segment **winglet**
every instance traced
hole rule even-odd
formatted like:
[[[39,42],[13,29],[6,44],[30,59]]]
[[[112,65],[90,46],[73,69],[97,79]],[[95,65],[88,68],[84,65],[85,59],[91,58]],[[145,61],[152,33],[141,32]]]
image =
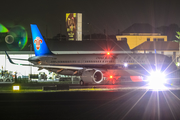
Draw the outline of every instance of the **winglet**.
[[[9,62],[13,64],[18,65],[18,64],[13,62],[5,50],[6,55],[8,58]]]
[[[19,65],[26,66],[35,66],[32,64],[24,64],[14,63],[5,50],[6,55],[8,59],[11,64]]]

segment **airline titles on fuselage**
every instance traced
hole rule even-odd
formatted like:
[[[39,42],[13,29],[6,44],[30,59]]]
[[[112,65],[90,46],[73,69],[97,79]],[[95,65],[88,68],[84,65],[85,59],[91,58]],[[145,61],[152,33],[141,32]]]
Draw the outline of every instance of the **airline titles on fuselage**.
[[[116,59],[118,57],[112,56],[98,56],[100,57],[96,57],[96,59]]]

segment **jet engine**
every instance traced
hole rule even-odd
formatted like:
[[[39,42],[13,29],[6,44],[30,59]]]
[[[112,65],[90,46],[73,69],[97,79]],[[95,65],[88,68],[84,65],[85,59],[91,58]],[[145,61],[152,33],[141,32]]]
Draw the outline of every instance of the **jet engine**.
[[[97,84],[102,82],[103,80],[103,73],[99,70],[85,70],[82,72],[80,84],[82,85],[85,84]]]

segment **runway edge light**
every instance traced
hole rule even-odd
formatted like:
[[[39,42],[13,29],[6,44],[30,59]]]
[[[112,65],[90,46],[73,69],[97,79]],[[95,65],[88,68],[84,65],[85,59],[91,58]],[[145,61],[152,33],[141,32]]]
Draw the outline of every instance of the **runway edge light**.
[[[20,86],[18,85],[13,85],[13,91],[19,91],[20,90]]]

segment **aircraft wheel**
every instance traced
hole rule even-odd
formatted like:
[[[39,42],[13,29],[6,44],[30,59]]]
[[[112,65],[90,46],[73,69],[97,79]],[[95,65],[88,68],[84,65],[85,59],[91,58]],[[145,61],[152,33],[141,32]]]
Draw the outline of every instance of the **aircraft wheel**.
[[[80,85],[83,86],[84,85],[84,81],[82,80],[80,80]]]

